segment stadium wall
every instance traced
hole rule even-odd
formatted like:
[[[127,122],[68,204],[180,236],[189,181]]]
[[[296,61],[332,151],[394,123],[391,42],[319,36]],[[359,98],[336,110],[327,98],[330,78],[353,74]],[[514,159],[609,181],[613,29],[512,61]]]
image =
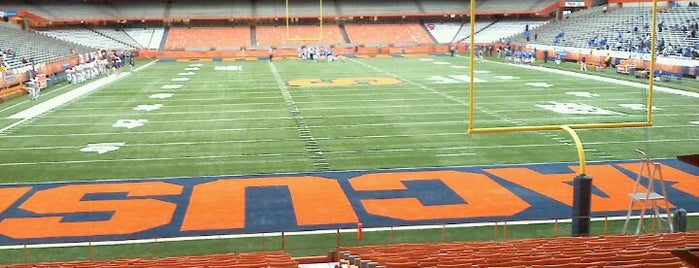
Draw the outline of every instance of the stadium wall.
[[[227,51],[223,50],[199,51],[170,51],[138,50],[139,57],[144,58],[164,58],[187,59],[215,58],[226,59],[261,58],[268,56],[268,49],[256,49],[252,50],[231,50]],[[448,52],[448,45],[424,44],[423,45],[407,46],[367,47],[363,46],[335,48],[337,53],[341,55],[368,54],[393,54],[416,53],[444,53]],[[275,51],[275,56],[292,57],[297,57],[298,53],[298,49],[279,49]],[[459,44],[458,49],[462,51],[466,50],[466,44]]]

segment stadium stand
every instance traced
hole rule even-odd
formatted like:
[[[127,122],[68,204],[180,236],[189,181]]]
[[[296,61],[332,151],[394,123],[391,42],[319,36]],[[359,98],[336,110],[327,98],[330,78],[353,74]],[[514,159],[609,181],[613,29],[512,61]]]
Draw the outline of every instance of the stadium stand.
[[[470,26],[471,28],[470,23],[469,24],[465,24],[459,31],[454,39],[458,42],[465,42],[470,36],[471,31]],[[474,29],[476,33],[477,34],[484,29],[490,26],[496,22],[494,19],[483,19],[481,20],[477,20],[475,26],[474,24]]]
[[[530,32],[547,23],[549,21],[533,20],[501,20],[480,29],[476,34],[475,42],[480,43],[487,43],[496,42],[503,38],[507,38],[524,32],[527,27]],[[534,39],[534,37],[530,35],[530,39]],[[465,41],[471,40],[468,37]]]
[[[75,43],[69,43],[31,31],[24,31],[17,25],[0,21],[0,31],[3,33],[0,36],[1,49],[4,51],[12,51],[12,55],[8,55],[2,56],[9,69],[30,65],[32,60],[35,63],[42,63],[71,57],[75,53],[94,51],[88,47]],[[22,63],[22,58],[28,59],[29,63]],[[27,46],[27,44],[32,44],[32,46]]]
[[[86,28],[72,28],[68,29],[59,29],[47,31],[39,31],[39,33],[58,39],[69,42],[96,49],[119,50],[135,48],[138,45],[129,37],[124,38],[125,34],[121,31],[109,30],[104,30],[98,31]],[[126,44],[117,38],[132,40],[131,44]],[[114,36],[109,36],[103,33],[109,32],[114,34]],[[124,34],[116,37],[118,33]]]
[[[90,30],[96,33],[123,44],[130,48],[144,48],[135,40],[126,32],[122,30],[117,29],[95,28]]]
[[[58,3],[54,0],[41,0],[33,1],[29,4],[20,0],[7,0],[0,4],[0,10],[25,10],[34,14],[53,21],[76,21],[96,19],[144,20],[206,18],[226,18],[230,17],[247,18],[255,17],[262,18],[285,17],[285,1],[265,0],[250,1],[246,0],[227,1],[223,0],[206,0],[206,5],[177,1],[155,0],[125,0],[112,4],[108,1],[87,1],[65,0]],[[406,1],[338,0],[336,1],[325,1],[323,5],[323,14],[330,16],[386,16],[464,14],[469,11],[469,0],[440,0],[432,1],[424,0]],[[559,2],[554,0],[531,0],[517,1],[479,0],[477,10],[483,13],[503,14],[503,12],[512,14],[525,13],[543,9],[553,5]],[[292,1],[293,6],[290,10],[290,16],[314,16],[318,14],[318,1]]]
[[[552,0],[535,0],[531,1],[476,1],[476,9],[478,12],[493,13],[501,14],[506,13],[521,13],[524,11],[541,10],[545,8],[555,4],[560,1]]]
[[[126,0],[122,1],[119,1],[118,4],[109,6],[108,8],[113,8],[119,19],[130,19],[153,20],[161,19],[166,17],[166,6],[165,1],[159,0]]]
[[[171,50],[207,50],[214,49],[218,47],[226,47],[230,49],[234,49],[251,45],[251,36],[249,27],[201,27],[195,28],[171,28],[164,48]]]
[[[420,24],[371,24],[353,25],[344,25],[351,43],[358,44],[380,43],[384,44],[401,43],[417,43],[422,44],[434,42]],[[392,33],[389,35],[385,34],[387,33]]]
[[[670,253],[673,248],[699,246],[699,233],[667,233],[663,234],[632,236],[567,237],[544,239],[530,239],[501,242],[459,242],[424,244],[403,244],[341,248],[340,257],[343,262],[360,267],[363,263],[372,262],[387,268],[400,267],[678,267],[684,267],[683,261]]]
[[[139,46],[148,49],[158,49],[162,40],[164,32],[164,28],[128,28],[123,31],[130,36],[133,40],[137,42]]]
[[[426,1],[417,1],[419,6],[426,14],[452,14],[460,12],[466,12],[470,10],[470,0],[446,1]],[[455,7],[460,7],[456,10]]]
[[[277,18],[282,19],[286,17],[286,8],[285,1],[267,0],[257,0],[255,6],[256,13],[252,15],[256,17]],[[319,15],[321,10],[319,5],[320,1],[295,1],[291,0],[289,7],[289,15],[296,17],[314,17]],[[323,15],[337,15],[338,13],[332,1],[325,1],[323,4]]]
[[[314,40],[320,38],[320,26],[289,26],[289,36],[287,36],[287,27],[283,26],[260,26],[256,27],[257,46],[276,46],[293,48],[301,45],[312,44],[329,44],[333,45],[338,44],[343,44],[344,40],[339,27],[335,25],[324,25],[322,31],[322,40]]]
[[[233,17],[253,17],[251,6],[249,1],[244,2],[240,1],[212,0],[204,4],[193,1],[173,1],[170,7],[169,18],[176,18],[185,19],[203,17],[214,19],[227,19]]]
[[[441,44],[450,43],[454,42],[457,35],[462,27],[470,27],[470,24],[465,23],[449,22],[439,23],[429,22],[424,25],[428,28],[430,34],[434,37],[437,42]]]
[[[634,52],[647,52],[650,43],[649,36],[651,29],[647,28],[651,21],[650,7],[644,6],[627,6],[608,12],[603,12],[603,7],[596,7],[573,13],[569,18],[546,25],[532,32],[538,33],[538,40],[530,40],[530,43],[549,45],[553,44],[570,47],[598,49],[607,49]],[[692,37],[691,30],[692,24],[696,25],[699,20],[699,7],[671,7],[658,14],[658,22],[663,25],[663,30],[658,32],[658,51],[666,55],[684,56],[688,57],[692,48],[699,49],[699,36]],[[514,42],[527,43],[524,36],[520,35],[513,39]],[[556,37],[563,31],[564,35],[556,44]],[[580,27],[581,23],[587,27]]]
[[[418,8],[418,6],[415,1],[401,1],[397,0],[385,1],[363,0],[357,1],[340,1],[340,15],[368,16],[379,15],[394,15],[417,14],[421,13]]]

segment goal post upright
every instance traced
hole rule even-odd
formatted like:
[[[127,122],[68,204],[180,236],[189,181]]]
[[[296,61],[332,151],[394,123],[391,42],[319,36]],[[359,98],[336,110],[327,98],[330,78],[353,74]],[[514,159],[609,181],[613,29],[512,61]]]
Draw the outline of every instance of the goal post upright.
[[[481,127],[476,126],[476,121],[475,108],[477,104],[475,100],[475,60],[475,25],[476,9],[475,11],[476,0],[470,0],[470,27],[471,31],[470,35],[469,62],[470,66],[469,71],[470,80],[469,91],[469,113],[467,133],[472,134],[499,133],[511,132],[534,131],[561,130],[562,125],[544,125],[522,126]],[[620,128],[645,127],[649,127],[653,125],[652,117],[653,107],[653,91],[655,66],[656,60],[657,20],[658,0],[652,0],[651,34],[650,55],[649,62],[648,85],[646,89],[646,99],[645,120],[633,122],[601,123],[575,124],[563,124],[574,130],[585,129]]]
[[[653,90],[655,70],[656,54],[657,27],[657,5],[658,0],[652,0],[651,23],[651,33],[650,56],[650,62],[648,80],[648,94],[649,96],[647,102],[647,117],[646,121],[650,124],[652,124]]]
[[[475,88],[474,68],[475,48],[475,40],[474,36],[475,32],[475,0],[470,0],[470,8],[469,12],[470,20],[470,28],[471,34],[469,53],[469,74],[470,78],[469,93],[469,118],[468,133],[472,133],[474,129],[475,121],[475,94],[474,96]]]
[[[323,40],[323,27],[324,21],[323,4],[323,0],[319,0],[319,13],[317,17],[318,22],[319,30],[317,37],[305,38],[291,38],[291,34],[290,29],[291,28],[290,21],[289,6],[290,8],[289,0],[285,0],[285,13],[286,35],[286,41],[319,41]]]
[[[468,95],[469,99],[469,113],[467,133],[474,134],[546,131],[561,130],[567,133],[573,141],[576,148],[579,165],[578,174],[574,179],[573,191],[572,224],[571,233],[576,236],[589,235],[590,231],[592,178],[586,174],[586,164],[584,146],[575,130],[584,129],[600,129],[646,127],[650,127],[654,124],[652,120],[653,102],[653,85],[655,73],[657,30],[657,22],[658,0],[652,0],[650,33],[651,37],[648,74],[648,84],[646,88],[646,99],[645,120],[633,122],[599,123],[575,124],[547,125],[520,126],[476,127],[475,108],[475,58],[476,54],[475,29],[476,14],[475,5],[476,0],[470,0],[470,27],[469,70],[470,82]]]

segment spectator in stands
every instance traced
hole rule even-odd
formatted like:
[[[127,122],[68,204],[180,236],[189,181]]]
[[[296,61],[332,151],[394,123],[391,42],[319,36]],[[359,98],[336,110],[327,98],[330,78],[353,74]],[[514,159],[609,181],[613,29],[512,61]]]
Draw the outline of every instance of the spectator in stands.
[[[7,67],[5,63],[1,58],[0,61],[0,73],[6,71],[7,69]]]
[[[530,40],[530,32],[527,30],[526,29],[523,33],[524,37],[525,37],[527,42],[531,41]]]

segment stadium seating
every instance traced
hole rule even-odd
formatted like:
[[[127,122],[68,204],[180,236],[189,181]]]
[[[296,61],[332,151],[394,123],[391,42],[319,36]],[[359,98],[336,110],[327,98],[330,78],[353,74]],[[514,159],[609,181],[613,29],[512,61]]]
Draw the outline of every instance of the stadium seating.
[[[165,45],[165,49],[172,50],[207,50],[218,47],[226,47],[230,48],[251,46],[251,35],[249,27],[200,27],[198,28],[171,28]]]
[[[215,18],[222,19],[227,19],[233,17],[253,17],[252,10],[250,6],[250,2],[219,0],[208,0],[206,4],[202,4],[196,1],[173,1],[169,9],[169,17],[177,19],[177,18],[184,19],[203,17],[215,19]]]
[[[384,1],[364,0],[356,1],[340,1],[339,4],[340,15],[368,16],[379,15],[394,15],[417,14],[421,14],[416,1],[406,1],[394,0]]]
[[[91,29],[91,30],[98,34],[108,38],[115,41],[115,42],[123,44],[130,48],[143,48],[134,38],[125,31],[116,29],[99,28]]]
[[[25,10],[47,19],[57,21],[77,21],[97,19],[132,20],[189,19],[194,17],[217,18],[250,18],[254,17],[263,18],[277,17],[284,18],[286,12],[285,1],[266,0],[246,1],[207,0],[200,2],[153,0],[123,0],[114,5],[107,2],[65,1],[57,4],[56,1],[44,0],[32,1],[30,5],[20,0],[6,0],[0,3],[0,10]],[[408,1],[338,0],[324,2],[323,13],[328,16],[425,15],[437,15],[465,13],[469,11],[469,0],[424,0]],[[528,0],[516,1],[478,0],[477,12],[490,13],[496,12],[517,13],[528,13],[556,4],[556,0]],[[314,16],[318,14],[318,2],[310,1],[291,1],[290,16]]]
[[[164,28],[130,28],[128,29],[124,29],[124,32],[130,36],[133,40],[137,42],[139,46],[148,49],[158,49],[162,40],[164,33]]]
[[[345,28],[350,40],[354,44],[362,44],[379,43],[383,44],[404,43],[421,43],[419,44],[433,43],[433,41],[420,24],[369,24],[353,25],[346,25]]]
[[[254,12],[253,16],[257,17],[278,18],[286,18],[286,1],[268,0],[257,0],[253,8]],[[320,15],[320,7],[319,5],[320,1],[297,1],[289,0],[289,15],[293,17],[312,17]],[[332,1],[325,1],[323,4],[323,15],[337,15],[338,13]]]
[[[495,42],[502,38],[506,38],[517,34],[521,34],[525,29],[528,24],[530,32],[543,25],[549,22],[548,21],[538,20],[502,20],[494,23],[483,28],[477,32],[475,42],[480,43],[488,43]],[[469,41],[470,37],[463,41]]]
[[[93,51],[93,49],[74,43],[70,43],[39,34],[33,31],[24,31],[17,25],[0,21],[0,31],[2,31],[2,44],[0,49],[14,51],[14,57],[6,57],[5,62],[10,70],[11,69],[29,65],[30,63],[23,64],[20,60],[24,57],[30,61],[37,63],[48,62],[71,57],[71,49],[76,53],[80,53]],[[32,46],[27,46],[27,44],[32,44]]]
[[[479,12],[487,12],[510,13],[519,13],[527,11],[541,10],[545,8],[555,4],[560,1],[550,0],[534,0],[532,1],[477,1],[476,10]]]
[[[627,5],[621,8],[607,12],[603,12],[603,7],[596,7],[573,13],[566,19],[548,24],[535,31],[538,35],[538,40],[530,40],[531,43],[551,45],[553,38],[562,31],[566,34],[559,45],[569,47],[588,48],[597,49],[606,47],[598,43],[591,45],[589,40],[595,37],[607,39],[607,43],[612,50],[630,51],[639,49],[640,43],[650,32],[649,26],[651,22],[650,7],[644,6]],[[663,31],[658,31],[658,40],[664,40],[665,44],[671,44],[674,48],[670,55],[682,55],[676,50],[689,47],[699,43],[699,37],[690,37],[687,32],[673,30],[672,27],[676,25],[680,26],[685,23],[699,20],[699,7],[672,7],[658,13],[657,21],[665,25]],[[513,39],[514,42],[527,43],[521,35]]]
[[[400,244],[384,246],[368,246],[341,248],[341,261],[357,266],[362,260],[373,262],[388,268],[395,267],[589,267],[683,267],[681,260],[671,254],[671,250],[680,247],[699,247],[699,233],[669,233],[663,234],[632,236],[609,236],[544,238],[496,242],[460,242],[421,244]]]
[[[95,49],[118,50],[130,49],[138,46],[135,41],[126,35],[123,31],[107,30],[103,30],[99,31],[86,28],[71,28],[69,29],[58,29],[48,31],[44,30],[39,33],[68,42],[70,42]],[[129,44],[121,40],[130,41]]]
[[[429,22],[425,24],[429,30],[430,34],[434,37],[437,42],[441,44],[450,43],[454,42],[458,32],[463,27],[470,27],[470,23],[452,22]]]
[[[39,268],[48,267],[77,267],[81,268],[114,267],[125,267],[144,268],[161,267],[166,268],[179,267],[183,268],[188,267],[233,268],[298,268],[299,262],[293,259],[287,253],[279,251],[272,251],[270,252],[260,252],[235,254],[231,253],[227,254],[196,256],[168,257],[156,259],[123,259],[104,261],[49,262],[43,263],[23,264],[0,266],[3,268],[16,268],[35,267]]]
[[[289,36],[287,36],[287,26],[259,26],[256,28],[257,46],[268,46],[291,47],[312,44],[330,44],[332,45],[345,43],[339,27],[335,25],[324,25],[322,31],[322,40],[316,40],[320,38],[320,26],[289,26]]]
[[[458,42],[466,42],[470,36],[471,31],[470,26],[471,28],[470,24],[465,24],[459,31],[454,39]],[[477,20],[475,26],[474,24],[474,29],[477,34],[486,28],[490,26],[495,23],[495,20],[491,19],[484,19],[482,20]]]

